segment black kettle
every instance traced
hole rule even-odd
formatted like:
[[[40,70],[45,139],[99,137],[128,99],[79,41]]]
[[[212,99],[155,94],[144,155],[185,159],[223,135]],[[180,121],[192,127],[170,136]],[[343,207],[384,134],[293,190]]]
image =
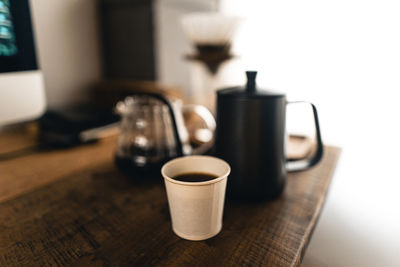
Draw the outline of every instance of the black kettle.
[[[235,200],[264,200],[276,198],[283,190],[286,180],[287,172],[304,170],[313,166],[321,160],[323,153],[323,147],[316,108],[313,104],[304,102],[312,106],[315,124],[317,144],[316,152],[312,158],[293,161],[287,161],[285,154],[285,143],[286,135],[285,131],[286,105],[293,102],[287,102],[285,94],[276,93],[256,88],[256,71],[247,71],[247,83],[245,87],[235,87],[217,90],[217,125],[214,150],[215,155],[227,161],[232,167],[227,186],[227,198]]]

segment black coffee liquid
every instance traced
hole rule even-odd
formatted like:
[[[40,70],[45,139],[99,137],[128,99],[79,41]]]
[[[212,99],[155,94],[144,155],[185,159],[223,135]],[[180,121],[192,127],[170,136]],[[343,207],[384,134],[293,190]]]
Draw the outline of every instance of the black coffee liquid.
[[[212,180],[218,177],[217,175],[207,173],[199,172],[190,172],[192,173],[187,173],[178,175],[172,178],[179,181],[188,182],[202,182]]]

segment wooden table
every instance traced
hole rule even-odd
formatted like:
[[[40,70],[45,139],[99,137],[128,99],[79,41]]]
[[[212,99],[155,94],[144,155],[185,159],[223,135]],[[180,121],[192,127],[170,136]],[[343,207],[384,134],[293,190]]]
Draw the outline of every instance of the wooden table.
[[[66,265],[89,266],[148,266],[159,265],[244,266],[251,265],[274,266],[296,266],[300,264],[322,208],[341,149],[327,146],[322,163],[307,171],[289,174],[286,188],[281,197],[271,202],[252,204],[229,204],[225,207],[223,228],[220,234],[210,240],[194,242],[181,239],[172,232],[164,185],[161,176],[144,183],[133,182],[118,172],[113,163],[113,155],[115,147],[115,138],[107,138],[98,143],[65,150],[30,153],[0,162],[0,266],[62,266]],[[0,148],[30,144],[29,138],[14,135],[0,136]]]

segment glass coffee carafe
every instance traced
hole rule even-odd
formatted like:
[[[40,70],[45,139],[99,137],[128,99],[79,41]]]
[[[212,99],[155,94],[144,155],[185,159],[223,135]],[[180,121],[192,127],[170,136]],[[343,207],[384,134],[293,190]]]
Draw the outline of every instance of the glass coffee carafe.
[[[188,130],[185,125],[184,117],[184,113],[194,113],[203,120],[202,129],[196,129],[200,132],[209,131],[209,136],[213,136],[215,128],[215,121],[213,116],[205,107],[197,105],[184,105],[180,99],[176,99],[170,100],[159,94],[147,93],[141,93],[128,97],[116,105],[116,112],[121,116],[120,131],[115,158],[118,167],[133,176],[149,175],[158,174],[162,164],[171,159],[179,156],[195,154],[203,154],[212,147],[212,138],[201,145],[195,148],[191,145]]]

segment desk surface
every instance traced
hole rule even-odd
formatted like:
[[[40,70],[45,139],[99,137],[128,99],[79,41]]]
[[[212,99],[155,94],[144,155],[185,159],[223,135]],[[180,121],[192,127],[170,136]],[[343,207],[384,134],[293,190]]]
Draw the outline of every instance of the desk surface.
[[[236,265],[299,266],[322,208],[341,149],[327,146],[321,163],[308,171],[289,174],[286,188],[281,197],[273,201],[255,204],[226,204],[224,214],[224,225],[220,234],[210,240],[194,242],[181,239],[172,233],[166,196],[162,178],[140,183],[130,181],[116,170],[113,163],[113,154],[115,147],[115,138],[107,138],[96,144],[65,150],[34,153],[0,162],[0,266],[72,265],[93,266],[183,265],[228,266]],[[0,144],[9,143],[17,136],[0,137]]]

